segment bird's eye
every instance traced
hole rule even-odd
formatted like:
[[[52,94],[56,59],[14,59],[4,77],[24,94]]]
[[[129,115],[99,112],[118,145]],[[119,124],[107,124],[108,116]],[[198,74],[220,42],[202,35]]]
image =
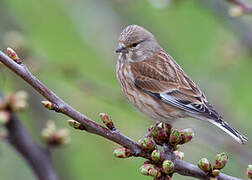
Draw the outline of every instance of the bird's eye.
[[[133,42],[132,47],[136,47],[138,44],[139,43],[134,43]]]

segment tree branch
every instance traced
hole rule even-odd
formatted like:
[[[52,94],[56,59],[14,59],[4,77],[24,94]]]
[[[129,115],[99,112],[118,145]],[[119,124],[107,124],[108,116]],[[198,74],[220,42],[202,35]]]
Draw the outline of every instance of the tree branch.
[[[38,179],[43,180],[58,180],[56,173],[53,168],[50,160],[48,155],[44,149],[43,149],[35,143],[15,113],[11,112],[11,110],[8,110],[10,114],[10,120],[5,126],[8,132],[8,135],[6,139],[9,144],[12,145],[15,150],[19,152],[28,163],[31,168]],[[0,96],[2,97],[2,95],[0,92]]]
[[[31,73],[28,69],[23,63],[19,64],[14,61],[2,52],[0,50],[0,61],[13,71],[19,76],[23,79],[48,100],[53,103],[57,106],[57,112],[62,113],[71,118],[77,121],[82,124],[87,132],[99,135],[116,143],[131,150],[132,154],[137,157],[142,157],[151,160],[151,154],[145,151],[134,141],[128,137],[122,134],[117,130],[110,130],[98,124],[76,110],[66,103],[61,99],[54,93],[49,89],[34,76]],[[210,179],[210,177],[196,166],[181,160],[175,158],[174,155],[166,154],[161,155],[163,158],[174,159],[175,168],[175,172],[185,176],[189,176],[201,179]],[[231,177],[222,173],[218,177],[219,180],[229,180],[231,179],[236,180],[240,180],[239,178]]]

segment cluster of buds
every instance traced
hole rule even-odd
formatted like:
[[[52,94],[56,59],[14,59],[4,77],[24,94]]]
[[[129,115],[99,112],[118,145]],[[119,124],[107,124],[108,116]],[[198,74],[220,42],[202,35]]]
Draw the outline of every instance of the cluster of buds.
[[[102,121],[108,129],[113,130],[115,130],[115,128],[112,120],[111,117],[104,113],[100,113],[99,115]]]
[[[27,101],[28,97],[28,94],[24,91],[19,91],[13,94],[8,95],[6,99],[6,106],[8,106],[12,111],[17,112],[22,111],[26,109],[28,105]]]
[[[144,175],[152,176],[152,177],[156,178],[160,178],[162,176],[160,168],[157,167],[149,162],[145,162],[143,166],[140,167],[140,172]]]
[[[123,147],[118,147],[120,148],[116,148],[113,153],[115,157],[122,158],[127,158],[131,156],[132,155],[131,150]]]
[[[211,164],[208,159],[204,158],[200,159],[198,163],[198,167],[206,173],[211,175],[211,176],[215,177],[219,175],[221,169],[224,168],[228,159],[228,157],[226,153],[224,152],[216,155],[216,159],[213,167],[212,168]]]
[[[55,123],[53,121],[49,121],[46,123],[46,127],[42,130],[41,135],[42,138],[45,142],[47,144],[50,146],[54,147],[64,145],[69,144],[70,140],[69,131],[68,133],[67,129],[58,129],[57,131]]]
[[[252,165],[248,165],[247,172],[248,177],[251,179],[252,179]]]
[[[150,136],[154,138],[155,143],[159,145],[163,145],[165,143],[170,145],[174,147],[174,149],[176,149],[176,145],[180,145],[189,142],[194,137],[194,133],[192,129],[191,128],[180,130],[178,130],[172,127],[171,125],[163,123],[160,123],[150,128]]]

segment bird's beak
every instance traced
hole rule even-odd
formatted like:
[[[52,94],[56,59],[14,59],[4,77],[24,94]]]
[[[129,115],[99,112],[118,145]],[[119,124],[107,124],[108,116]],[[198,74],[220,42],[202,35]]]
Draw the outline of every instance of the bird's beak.
[[[128,53],[128,52],[127,48],[123,45],[119,45],[117,49],[114,51],[117,53]]]

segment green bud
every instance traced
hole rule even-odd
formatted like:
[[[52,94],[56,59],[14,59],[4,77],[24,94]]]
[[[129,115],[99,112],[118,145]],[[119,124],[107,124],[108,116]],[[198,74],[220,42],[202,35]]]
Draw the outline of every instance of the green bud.
[[[176,150],[177,151],[174,151],[175,156],[179,159],[183,160],[184,158],[184,153],[180,151]]]
[[[141,174],[145,175],[149,175],[149,169],[154,168],[154,165],[149,163],[148,161],[146,162],[145,162],[143,166],[140,167],[140,170]]]
[[[170,160],[164,160],[162,165],[162,169],[165,174],[169,174],[173,172],[174,170],[174,163]]]
[[[41,101],[41,102],[44,106],[46,108],[49,110],[56,110],[57,108],[57,106],[53,103],[49,101]]]
[[[104,113],[100,113],[99,115],[101,119],[105,125],[107,127],[111,130],[113,130],[115,128],[112,120],[108,115]]]
[[[248,177],[251,179],[252,179],[252,165],[248,165],[247,172]]]
[[[17,63],[20,64],[22,62],[20,58],[19,58],[17,54],[12,48],[8,47],[7,49],[7,53],[9,57]]]
[[[194,133],[193,129],[189,128],[185,129],[184,129],[180,131],[181,135],[181,142],[180,140],[179,144],[183,144],[188,142],[192,140],[191,139],[194,137]]]
[[[86,130],[85,129],[84,125],[83,125],[80,123],[74,120],[68,120],[68,124],[72,127],[76,129],[82,130]]]
[[[225,167],[223,166],[225,166],[228,159],[228,157],[226,153],[224,152],[221,153],[216,155],[216,161],[215,159],[214,169],[221,169]]]
[[[207,160],[209,159],[203,158],[199,160],[198,163],[198,167],[202,170],[207,173],[207,172],[211,171],[211,165],[209,161]]]
[[[126,158],[131,156],[131,150],[123,147],[118,147],[120,148],[116,148],[113,153],[115,157],[122,158]]]
[[[155,162],[157,162],[161,160],[161,152],[158,150],[154,150],[151,155],[152,160]]]
[[[150,167],[152,168],[149,168],[148,172],[149,176],[151,176],[157,178],[161,177],[161,173],[159,169],[155,167]]]
[[[212,171],[212,174],[214,177],[219,175],[220,171],[221,170],[215,169]]]
[[[153,127],[152,131],[152,135],[157,142],[160,142],[162,145],[162,142],[167,140],[168,137],[164,128],[164,124],[163,123],[159,123],[159,124]]]
[[[172,129],[171,132],[169,139],[169,141],[171,145],[175,145],[179,143],[180,142],[181,136],[180,132],[176,129]]]
[[[171,133],[172,126],[169,124],[163,123],[163,126],[165,131],[168,137]]]
[[[146,137],[142,139],[141,142],[141,146],[144,150],[151,151],[155,149],[155,144],[154,140],[150,137]]]

